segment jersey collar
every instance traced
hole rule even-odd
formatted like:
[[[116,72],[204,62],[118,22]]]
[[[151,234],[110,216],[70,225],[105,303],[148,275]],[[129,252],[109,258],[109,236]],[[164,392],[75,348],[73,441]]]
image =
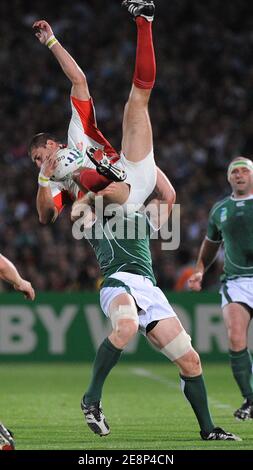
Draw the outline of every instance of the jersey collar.
[[[253,194],[248,196],[244,198],[236,198],[232,195],[234,194],[231,194],[230,199],[234,201],[240,201],[249,200],[253,199]]]

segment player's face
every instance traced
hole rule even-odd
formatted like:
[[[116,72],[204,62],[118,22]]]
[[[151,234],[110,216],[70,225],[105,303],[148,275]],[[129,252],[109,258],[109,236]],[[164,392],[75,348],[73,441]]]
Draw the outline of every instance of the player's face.
[[[232,188],[235,195],[241,195],[246,196],[252,194],[253,182],[253,174],[251,170],[249,168],[245,167],[237,167],[232,170],[230,177],[230,183]]]
[[[36,147],[32,148],[31,152],[31,156],[32,160],[37,166],[39,170],[45,161],[45,160],[52,156],[58,149],[59,148],[59,144],[53,141],[48,141],[46,145],[35,148]]]

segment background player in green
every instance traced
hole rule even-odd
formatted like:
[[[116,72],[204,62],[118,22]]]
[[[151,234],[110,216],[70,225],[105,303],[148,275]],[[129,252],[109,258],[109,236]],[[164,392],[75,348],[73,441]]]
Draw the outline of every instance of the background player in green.
[[[238,419],[243,420],[253,418],[253,387],[252,360],[247,345],[247,337],[249,325],[253,312],[253,161],[243,157],[236,157],[229,165],[227,176],[232,189],[232,195],[217,203],[210,212],[207,235],[201,247],[194,273],[189,280],[189,285],[192,290],[200,291],[204,273],[213,262],[220,246],[223,241],[225,254],[224,267],[224,273],[221,278],[222,282],[221,288],[223,316],[227,330],[229,343],[229,352],[233,374],[242,394],[244,401],[241,407],[235,411],[234,416]]]
[[[91,381],[83,397],[81,405],[87,424],[93,432],[101,436],[109,435],[110,429],[101,407],[101,399],[103,386],[108,375],[120,358],[122,351],[133,338],[139,329],[141,333],[148,337],[149,341],[169,359],[179,367],[182,391],[192,407],[199,424],[201,438],[205,440],[241,440],[236,436],[215,426],[209,412],[206,392],[200,360],[197,352],[192,348],[190,336],[187,334],[165,296],[159,288],[155,286],[155,279],[152,267],[152,261],[149,246],[149,241],[151,233],[168,220],[175,197],[175,193],[169,181],[161,171],[157,170],[156,196],[147,207],[150,217],[147,216],[147,211],[135,213],[121,218],[123,222],[121,233],[115,234],[114,225],[110,224],[111,218],[101,216],[96,211],[87,213],[87,206],[83,211],[85,215],[81,220],[76,222],[80,227],[84,224],[85,235],[89,240],[94,249],[104,276],[104,281],[100,294],[101,307],[106,316],[110,318],[112,325],[112,332],[102,343],[97,352],[93,367]],[[76,207],[80,207],[80,202],[75,202],[72,215],[77,218]],[[129,239],[125,234],[134,232],[137,237]],[[99,229],[104,233],[98,233],[95,237],[95,228]],[[154,210],[162,205],[161,212]],[[141,397],[136,397],[140,402],[141,407]]]

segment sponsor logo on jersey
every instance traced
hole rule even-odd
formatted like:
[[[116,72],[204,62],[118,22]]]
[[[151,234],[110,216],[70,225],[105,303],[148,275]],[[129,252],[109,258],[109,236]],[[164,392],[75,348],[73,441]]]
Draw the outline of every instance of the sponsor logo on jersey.
[[[237,202],[236,205],[237,207],[241,207],[245,206],[245,201],[239,201],[241,202]]]

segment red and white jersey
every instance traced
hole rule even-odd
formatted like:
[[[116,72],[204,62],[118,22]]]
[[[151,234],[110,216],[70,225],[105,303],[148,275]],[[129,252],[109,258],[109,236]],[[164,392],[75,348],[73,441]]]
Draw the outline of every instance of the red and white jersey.
[[[83,144],[84,166],[95,170],[95,167],[86,155],[87,146],[95,146],[103,150],[108,155],[112,157],[118,155],[116,151],[105,138],[97,127],[95,112],[92,99],[84,101],[71,96],[72,115],[68,131],[68,146],[74,148],[79,144]],[[121,157],[117,163],[126,171],[127,175],[126,181],[130,186],[130,192],[129,197],[123,207],[132,212],[138,210],[153,191],[156,183],[156,167],[154,159],[153,148],[148,155],[142,161],[134,163],[130,161],[121,153]],[[60,212],[68,200],[74,201],[82,195],[78,186],[73,182],[72,178],[68,178],[62,182],[50,182],[50,185],[56,208]]]
[[[68,146],[74,148],[81,143],[83,144],[83,154],[86,155],[86,150],[88,146],[94,146],[104,150],[105,153],[110,156],[116,156],[117,152],[106,139],[97,127],[95,112],[92,97],[89,100],[83,101],[71,96],[71,101],[72,115],[68,130]],[[95,167],[87,156],[84,162],[85,167],[95,168]]]
[[[106,154],[110,156],[118,156],[116,151],[105,138],[101,132],[97,127],[95,112],[92,97],[88,100],[80,100],[72,96],[70,97],[71,103],[72,115],[68,130],[68,147],[76,148],[78,144],[82,144],[82,152],[84,156],[84,166],[86,167],[95,169],[95,166],[86,155],[86,150],[88,146],[94,146],[103,149]],[[55,205],[59,213],[68,201],[73,201],[82,195],[78,186],[73,182],[72,178],[68,178],[62,182],[54,182],[50,181],[50,186]]]

